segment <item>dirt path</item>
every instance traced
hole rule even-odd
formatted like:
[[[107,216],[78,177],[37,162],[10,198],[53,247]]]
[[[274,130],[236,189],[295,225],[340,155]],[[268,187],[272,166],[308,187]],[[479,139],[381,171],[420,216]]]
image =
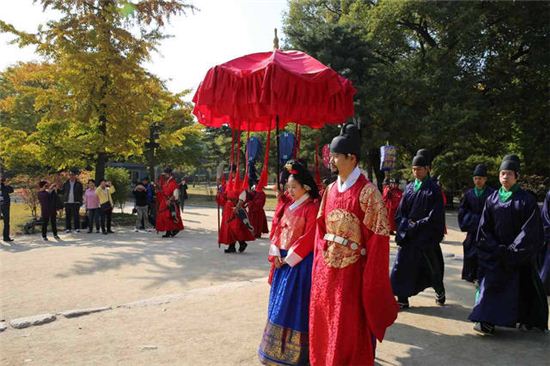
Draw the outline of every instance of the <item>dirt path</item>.
[[[113,306],[112,310],[71,319],[59,316],[55,322],[19,330],[9,328],[0,334],[0,361],[4,365],[257,365],[256,351],[264,327],[269,288],[265,279],[268,269],[265,259],[268,243],[265,238],[251,245],[245,254],[225,255],[216,245],[216,213],[214,209],[189,207],[184,217],[187,229],[175,239],[162,239],[154,234],[134,233],[125,228],[118,228],[113,236],[78,234],[63,236],[63,241],[44,244],[38,237],[18,237],[15,245],[0,247],[0,296],[1,318],[6,320],[43,313],[99,306]],[[456,217],[451,212],[448,216],[449,233],[443,245],[446,256],[446,284],[449,302],[443,309],[434,305],[433,292],[429,290],[411,300],[412,310],[401,313],[396,324],[389,329],[386,339],[377,349],[377,364],[382,365],[543,365],[550,357],[550,336],[516,331],[501,331],[497,337],[485,338],[475,335],[467,318],[474,296],[473,287],[460,280],[462,233],[456,231]]]

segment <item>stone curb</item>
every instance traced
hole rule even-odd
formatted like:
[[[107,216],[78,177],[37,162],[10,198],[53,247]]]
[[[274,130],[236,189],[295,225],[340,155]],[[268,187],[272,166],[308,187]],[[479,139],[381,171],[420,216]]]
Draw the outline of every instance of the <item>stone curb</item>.
[[[9,323],[13,328],[20,329],[26,328],[32,326],[40,325],[52,322],[56,320],[56,316],[53,314],[39,314],[41,315],[36,315],[28,317],[19,318],[11,320]]]
[[[166,295],[137,301],[132,302],[116,306],[99,307],[95,308],[75,309],[58,312],[57,314],[69,319],[77,317],[110,310],[117,308],[125,308],[129,309],[134,308],[166,304],[189,297],[191,295],[212,295],[217,293],[222,290],[233,289],[239,288],[258,283],[267,283],[267,278],[264,277],[255,279],[236,282],[231,282],[219,285],[202,288],[191,289],[179,294]],[[19,318],[10,320],[9,323],[14,329],[22,329],[33,326],[40,325],[52,322],[56,320],[56,315],[52,314],[42,314],[32,316]],[[0,332],[6,330],[7,326],[5,321],[0,321]]]
[[[102,312],[105,311],[110,310],[113,308],[110,306],[106,307],[89,308],[85,309],[76,309],[64,311],[58,313],[59,315],[63,315],[66,318],[72,318],[87,315],[94,313]]]

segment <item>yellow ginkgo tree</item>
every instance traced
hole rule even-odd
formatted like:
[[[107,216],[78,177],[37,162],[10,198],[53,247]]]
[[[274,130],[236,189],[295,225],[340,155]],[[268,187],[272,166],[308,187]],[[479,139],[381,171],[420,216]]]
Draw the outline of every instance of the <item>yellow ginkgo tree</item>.
[[[193,6],[182,0],[162,1],[151,0],[131,1],[107,0],[39,0],[44,9],[52,9],[61,14],[60,18],[49,22],[34,33],[21,32],[11,25],[0,20],[0,30],[15,35],[14,43],[20,46],[35,45],[37,53],[43,56],[44,63],[36,66],[37,70],[27,69],[35,78],[38,71],[44,83],[33,85],[20,85],[21,93],[32,99],[36,120],[32,128],[26,130],[12,121],[10,125],[2,123],[0,156],[1,162],[14,164],[25,155],[17,157],[5,155],[10,148],[18,145],[34,158],[51,167],[62,168],[70,166],[89,164],[94,166],[97,180],[103,178],[107,161],[114,158],[122,158],[141,154],[151,124],[171,115],[180,103],[178,96],[169,92],[161,80],[148,72],[143,66],[163,38],[162,28],[170,17],[194,10]],[[14,99],[18,95],[0,95],[0,113],[15,113]]]

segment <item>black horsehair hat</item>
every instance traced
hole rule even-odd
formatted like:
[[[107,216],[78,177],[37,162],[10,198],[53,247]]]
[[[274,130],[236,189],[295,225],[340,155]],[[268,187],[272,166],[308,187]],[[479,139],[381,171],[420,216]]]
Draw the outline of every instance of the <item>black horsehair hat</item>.
[[[429,166],[432,162],[432,155],[429,149],[423,148],[417,151],[415,155],[418,156],[423,156],[426,160]]]
[[[477,164],[473,172],[473,176],[486,177],[487,177],[487,168],[485,164]]]
[[[412,166],[422,166],[424,167],[429,166],[429,161],[425,156],[421,155],[417,155],[413,158],[412,162]]]
[[[521,172],[520,171],[520,160],[518,156],[514,154],[509,154],[504,157],[499,169],[499,171],[506,170],[511,170],[517,173]]]
[[[361,143],[361,139],[358,127],[353,123],[346,123],[342,128],[340,134],[332,139],[330,146],[330,151],[334,153],[347,154],[355,154],[358,160],[360,157]]]

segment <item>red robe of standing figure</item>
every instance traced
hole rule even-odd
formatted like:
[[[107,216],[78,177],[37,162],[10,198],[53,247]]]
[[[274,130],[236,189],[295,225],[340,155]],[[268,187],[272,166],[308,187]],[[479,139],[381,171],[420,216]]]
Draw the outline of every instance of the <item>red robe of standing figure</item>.
[[[393,323],[397,316],[398,307],[392,292],[389,276],[389,226],[386,209],[379,190],[361,174],[356,172],[357,179],[353,185],[342,192],[339,191],[337,182],[328,186],[323,197],[319,211],[313,268],[310,310],[310,361],[312,366],[353,365],[374,365],[376,339],[382,341],[387,327]]]
[[[258,191],[251,191],[251,200],[247,203],[248,207],[249,220],[254,229],[256,238],[260,238],[263,233],[269,233],[268,225],[266,216],[264,208],[266,201],[266,194],[262,190]]]
[[[252,241],[256,239],[253,234],[246,226],[235,214],[234,210],[239,199],[239,192],[233,190],[225,191],[228,185],[224,185],[216,197],[217,202],[223,209],[221,225],[218,235],[218,243],[228,245],[234,244],[238,241]]]
[[[400,203],[403,193],[395,183],[391,183],[388,185],[384,186],[383,193],[383,200],[388,211],[388,220],[390,224],[390,232],[396,232],[395,214]]]
[[[178,189],[178,185],[174,178],[171,176],[167,178],[165,176],[161,176],[158,182],[156,192],[156,197],[158,203],[156,221],[156,230],[160,232],[165,231],[180,231],[184,229],[183,223],[181,218],[179,206],[177,204],[177,200],[173,193]],[[176,219],[174,219],[169,208],[170,201],[173,201],[175,208]]]

